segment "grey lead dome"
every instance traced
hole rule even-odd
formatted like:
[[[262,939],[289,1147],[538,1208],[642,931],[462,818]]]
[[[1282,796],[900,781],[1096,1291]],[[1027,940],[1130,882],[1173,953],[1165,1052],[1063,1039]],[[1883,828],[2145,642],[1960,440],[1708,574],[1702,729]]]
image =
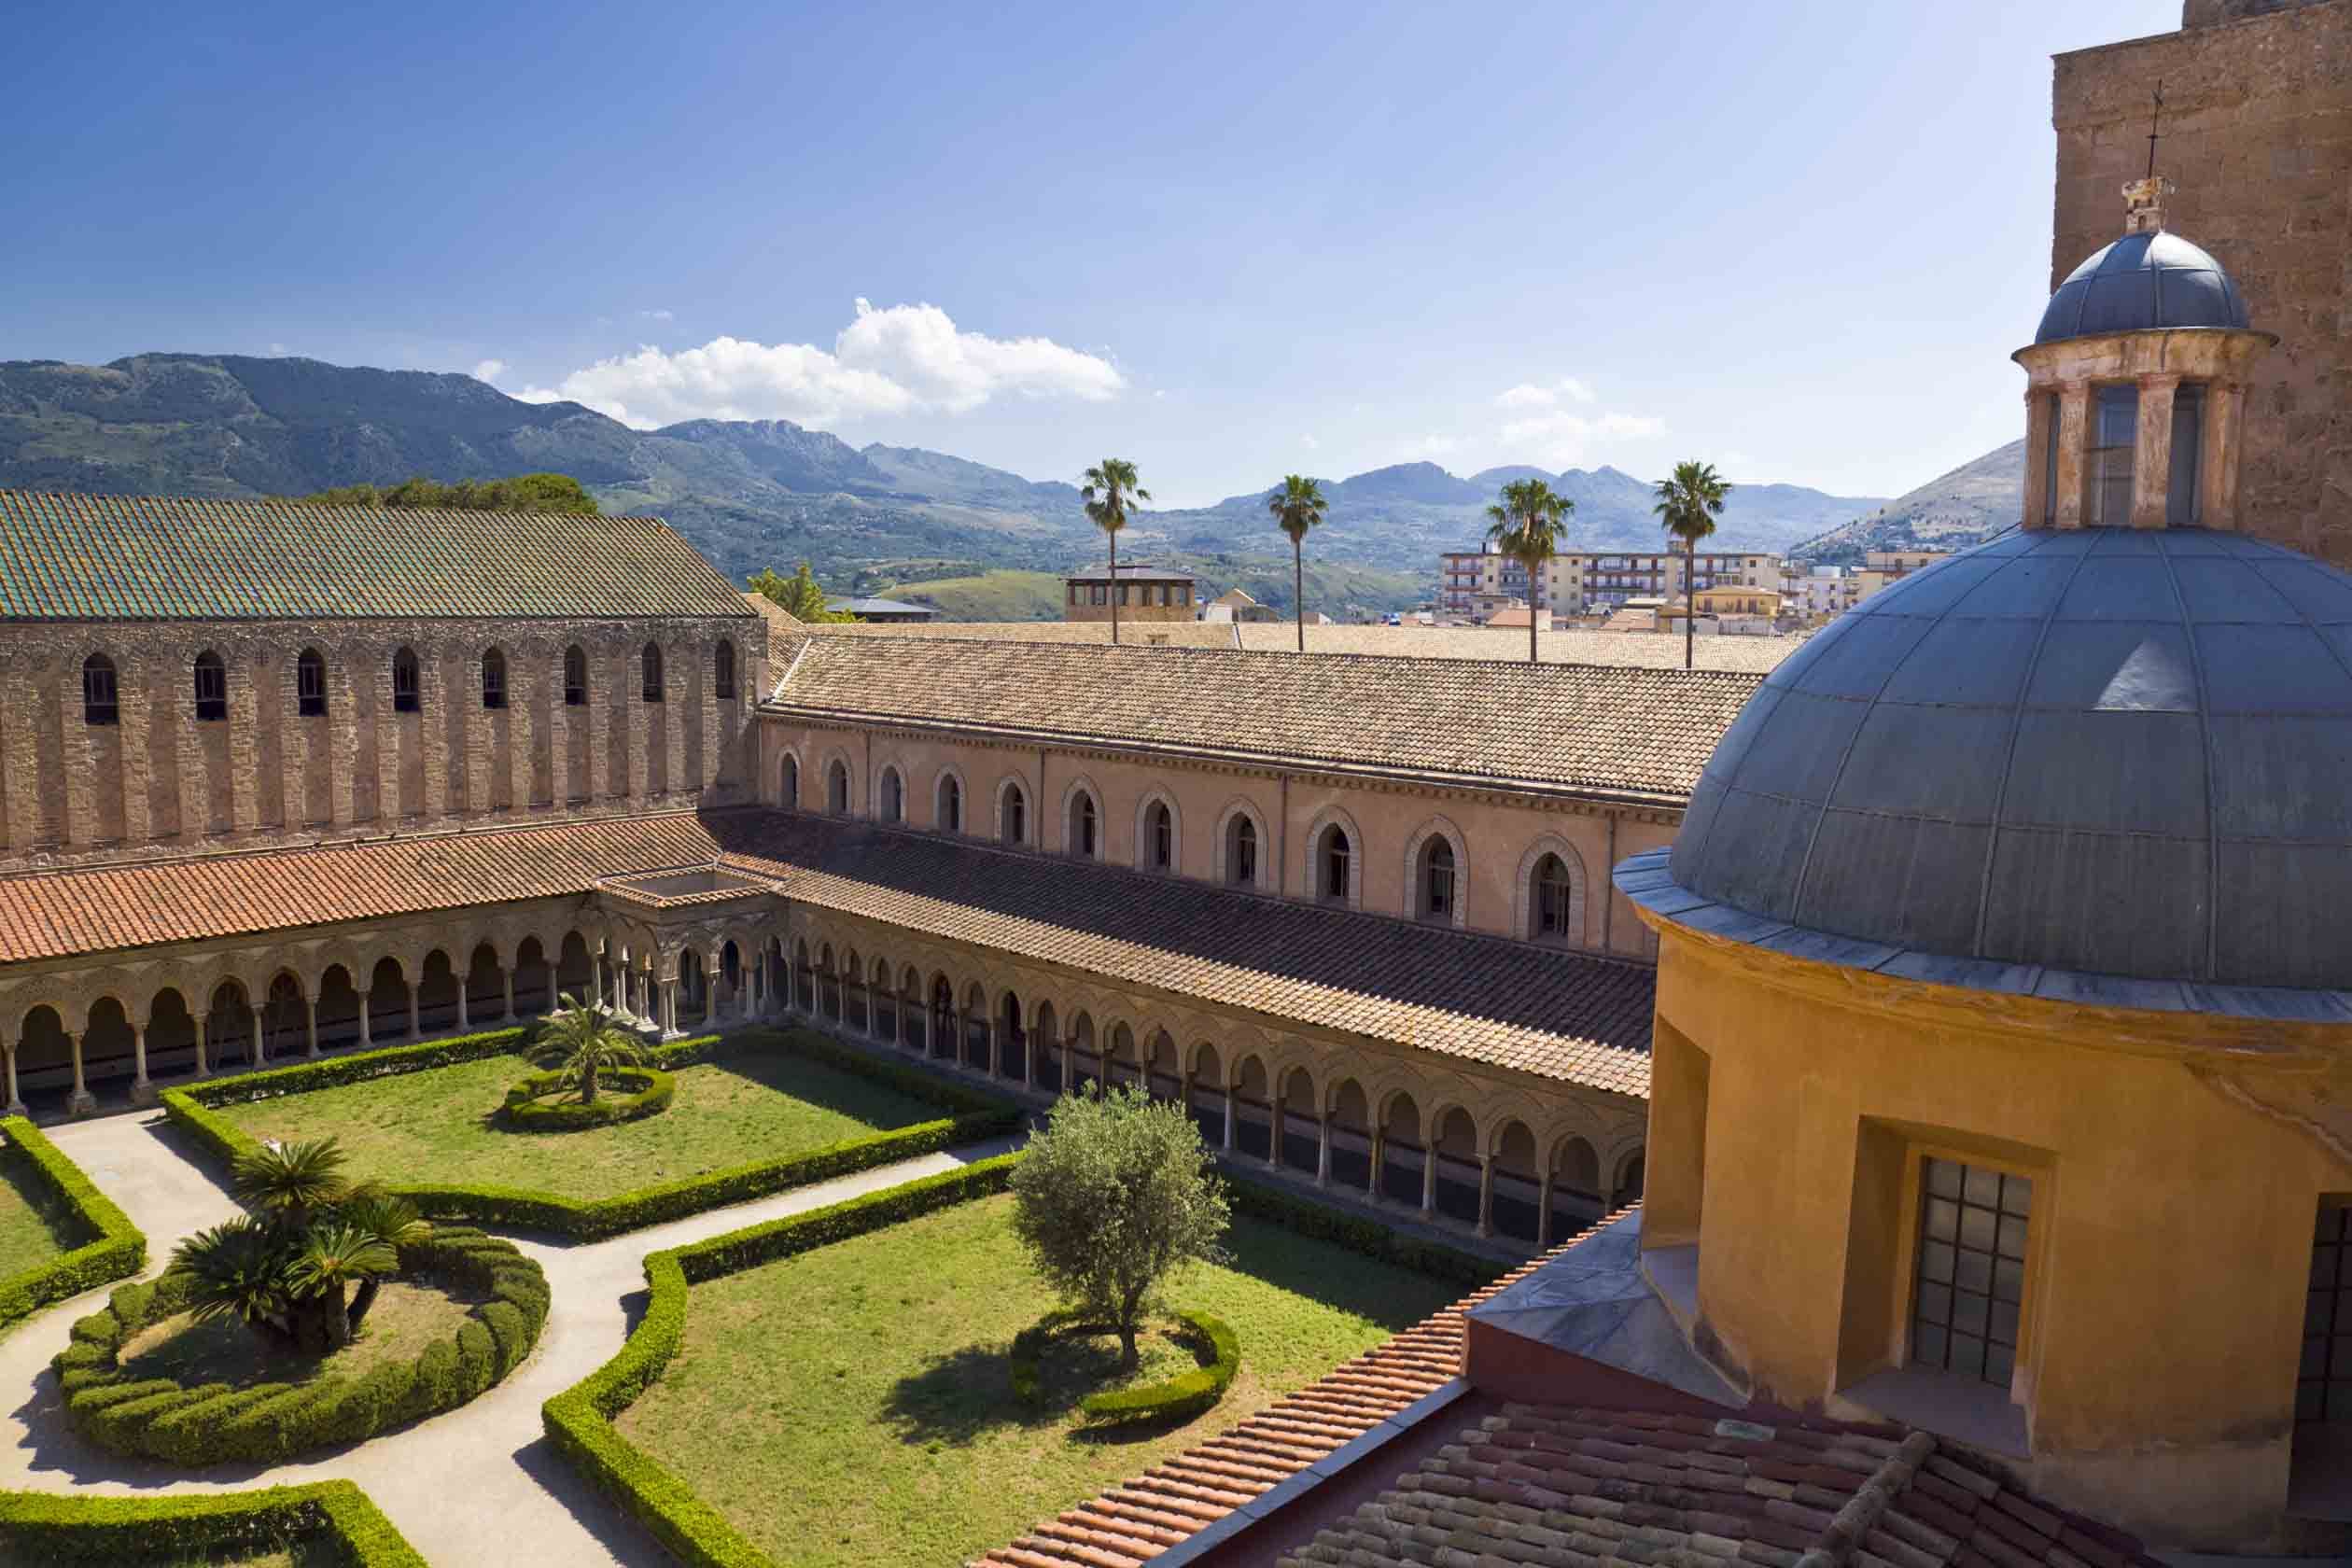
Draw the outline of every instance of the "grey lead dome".
[[[2251,323],[2241,291],[2218,261],[2201,247],[2177,235],[2161,230],[2127,234],[2090,257],[2069,275],[2051,297],[2036,334],[2036,343],[2130,330],[2190,328],[2247,329]]]
[[[1802,928],[1932,954],[2154,980],[2321,988],[2352,986],[2352,575],[2251,537],[2196,529],[2014,531],[1897,583],[1830,624],[1782,665],[1744,707],[1705,766],[1671,855],[1673,882],[1717,903]]]

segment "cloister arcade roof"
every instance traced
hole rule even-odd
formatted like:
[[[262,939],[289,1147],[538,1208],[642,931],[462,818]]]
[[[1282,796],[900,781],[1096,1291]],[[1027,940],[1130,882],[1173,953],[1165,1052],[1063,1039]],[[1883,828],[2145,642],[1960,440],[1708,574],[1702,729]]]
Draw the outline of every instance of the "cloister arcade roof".
[[[1757,673],[1141,647],[814,636],[771,651],[771,667],[781,670],[768,710],[866,723],[893,722],[1038,742],[1120,746],[1468,785],[1508,788],[1681,807],[1716,743],[1762,680]]]

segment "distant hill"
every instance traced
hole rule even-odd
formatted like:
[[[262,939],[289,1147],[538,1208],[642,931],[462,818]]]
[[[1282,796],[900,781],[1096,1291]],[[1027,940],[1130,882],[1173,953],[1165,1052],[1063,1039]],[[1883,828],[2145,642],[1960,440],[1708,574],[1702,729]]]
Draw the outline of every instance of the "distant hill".
[[[1962,550],[2021,520],[2026,444],[2021,440],[1998,448],[1932,481],[1861,518],[1803,542],[1791,554],[1820,565],[1857,564],[1871,550]]]

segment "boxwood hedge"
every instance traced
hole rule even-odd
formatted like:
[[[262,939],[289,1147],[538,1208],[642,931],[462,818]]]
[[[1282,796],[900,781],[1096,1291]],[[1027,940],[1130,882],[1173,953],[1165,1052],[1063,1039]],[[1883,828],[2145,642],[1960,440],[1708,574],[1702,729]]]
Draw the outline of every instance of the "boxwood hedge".
[[[763,1160],[598,1199],[577,1199],[539,1191],[476,1183],[388,1183],[429,1216],[596,1239],[1020,1129],[1024,1113],[1015,1103],[857,1050],[806,1029],[757,1029],[678,1042],[647,1052],[649,1066],[665,1071],[735,1052],[787,1048],[951,1111],[954,1115],[776,1159]],[[217,1107],[526,1049],[536,1029],[517,1029],[368,1052],[163,1092],[161,1100],[170,1118],[227,1166],[257,1143]]]
[[[1351,1213],[1225,1170],[1224,1174],[1232,1210],[1444,1281],[1476,1289],[1493,1282],[1513,1266],[1456,1249],[1442,1242],[1399,1233],[1377,1219]]]
[[[46,1193],[70,1212],[72,1226],[86,1239],[60,1256],[0,1281],[0,1329],[25,1317],[36,1309],[111,1281],[138,1274],[146,1265],[146,1238],[108,1198],[25,1117],[0,1118],[0,1176],[16,1183],[29,1197]]]
[[[1108,1422],[1189,1419],[1215,1406],[1239,1370],[1239,1338],[1225,1322],[1206,1312],[1180,1310],[1174,1315],[1206,1343],[1211,1353],[1211,1364],[1150,1385],[1087,1395],[1080,1403],[1084,1415]]]
[[[357,1377],[330,1376],[301,1384],[273,1382],[239,1389],[219,1382],[189,1386],[170,1379],[135,1378],[119,1365],[120,1350],[143,1329],[188,1307],[195,1281],[174,1273],[116,1290],[105,1309],[75,1323],[70,1345],[54,1358],[69,1421],[82,1435],[106,1449],[194,1466],[233,1461],[273,1462],[326,1446],[352,1441],[467,1403],[498,1381],[529,1353],[546,1319],[551,1298],[543,1271],[510,1242],[467,1227],[441,1226],[429,1239],[400,1248],[401,1275],[445,1282],[485,1298],[471,1308],[454,1337],[428,1345],[413,1362],[386,1362]]]
[[[356,1485],[345,1479],[225,1494],[147,1497],[98,1497],[70,1493],[0,1492],[0,1561],[113,1568],[124,1563],[176,1562],[261,1552],[298,1542],[311,1548],[301,1561],[337,1563],[338,1568],[426,1568],[425,1561]]]
[[[543,1098],[565,1089],[563,1071],[553,1070],[531,1073],[509,1089],[500,1111],[502,1123],[519,1132],[557,1132],[632,1121],[657,1113],[670,1104],[677,1089],[674,1073],[654,1069],[623,1067],[607,1069],[598,1076],[599,1097],[595,1102]]]

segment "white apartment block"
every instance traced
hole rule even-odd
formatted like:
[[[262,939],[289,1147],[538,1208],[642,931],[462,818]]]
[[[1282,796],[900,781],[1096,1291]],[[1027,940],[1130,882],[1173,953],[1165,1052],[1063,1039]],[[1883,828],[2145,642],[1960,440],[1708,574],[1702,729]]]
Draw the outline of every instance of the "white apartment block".
[[[1684,593],[1686,556],[1678,551],[1563,553],[1546,564],[1533,601],[1561,618],[1608,614],[1630,598],[1677,597]],[[1491,605],[1497,597],[1527,602],[1529,587],[1527,572],[1519,563],[1484,547],[1441,553],[1436,609],[1440,615],[1465,618],[1481,615],[1481,601]],[[1695,588],[1740,586],[1774,590],[1782,588],[1783,560],[1777,554],[1739,552],[1700,552],[1695,557]]]

